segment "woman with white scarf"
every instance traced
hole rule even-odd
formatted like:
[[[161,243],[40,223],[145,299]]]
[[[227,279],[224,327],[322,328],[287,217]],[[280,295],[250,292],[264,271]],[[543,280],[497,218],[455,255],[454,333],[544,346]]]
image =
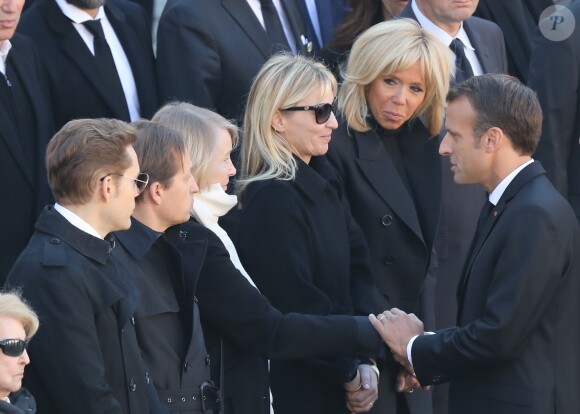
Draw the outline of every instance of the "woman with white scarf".
[[[223,216],[237,204],[237,197],[226,193],[230,178],[237,173],[230,157],[232,151],[239,141],[238,128],[232,123],[215,112],[183,102],[174,102],[166,105],[157,112],[152,120],[176,131],[182,134],[192,160],[192,173],[200,189],[198,193],[194,194],[194,199],[191,214],[198,222],[215,233],[220,239],[226,248],[235,267],[248,279],[249,283],[255,287],[254,283],[243,267],[232,241],[226,232],[218,223],[219,218]]]

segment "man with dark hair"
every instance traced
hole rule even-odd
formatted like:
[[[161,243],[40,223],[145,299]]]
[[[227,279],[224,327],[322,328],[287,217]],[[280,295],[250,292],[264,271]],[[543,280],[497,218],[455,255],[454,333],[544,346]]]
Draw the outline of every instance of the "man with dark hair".
[[[458,289],[459,307],[456,326],[431,334],[424,334],[421,322],[414,316],[395,309],[371,319],[399,361],[414,371],[422,385],[450,382],[450,414],[565,414],[576,412],[580,404],[578,390],[580,386],[580,333],[578,326],[580,281],[580,229],[570,206],[548,180],[540,163],[531,158],[540,137],[542,116],[539,103],[533,91],[509,75],[488,74],[473,78],[456,86],[448,94],[447,132],[440,146],[440,153],[450,158],[455,181],[459,184],[479,183],[489,194],[489,201],[483,209]]]
[[[10,191],[0,205],[1,228],[0,245],[0,286],[4,285],[8,272],[25,246],[33,232],[36,219],[41,210],[50,200],[50,193],[46,180],[46,173],[43,160],[46,145],[53,131],[52,116],[48,102],[48,86],[42,72],[41,63],[33,42],[21,35],[15,33],[25,0],[0,0],[0,21],[9,23],[0,25],[0,175],[10,186]]]
[[[50,89],[50,94],[56,129],[73,119],[88,118],[113,118],[129,121],[152,116],[158,104],[150,26],[144,10],[133,2],[121,0],[36,0],[23,16],[19,31],[33,40],[39,51],[41,60],[46,72]]]
[[[17,261],[8,278],[8,285],[22,288],[23,295],[37,311],[42,328],[31,343],[29,353],[34,363],[27,370],[25,385],[36,397],[39,413],[140,414],[166,412],[157,398],[141,356],[135,332],[133,315],[140,299],[130,277],[133,272],[124,262],[113,260],[114,242],[106,238],[109,232],[129,228],[136,197],[148,181],[147,174],[139,174],[139,164],[132,146],[136,137],[134,128],[124,122],[106,119],[70,121],[48,143],[46,161],[49,184],[56,201],[55,205],[44,209],[36,225],[36,230],[29,244]]]

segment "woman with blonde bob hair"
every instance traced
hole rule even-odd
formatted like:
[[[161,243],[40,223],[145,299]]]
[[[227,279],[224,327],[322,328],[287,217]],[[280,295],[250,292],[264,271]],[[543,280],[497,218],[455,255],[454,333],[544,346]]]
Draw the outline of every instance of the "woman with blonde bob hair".
[[[362,229],[369,246],[374,275],[374,282],[381,294],[379,300],[389,298],[390,306],[419,314],[424,322],[433,318],[432,310],[422,305],[433,292],[431,276],[426,279],[430,266],[441,197],[441,163],[438,151],[438,135],[442,126],[446,97],[453,65],[452,52],[436,38],[410,19],[399,19],[380,23],[372,27],[359,36],[354,43],[343,76],[344,80],[339,93],[340,127],[334,134],[327,156],[342,178],[353,216]],[[388,388],[397,372],[382,372],[386,379],[381,382],[377,412],[388,412],[392,409],[393,391]],[[423,394],[419,392],[405,398],[398,396],[398,405],[406,404],[405,399],[419,399]]]
[[[29,341],[35,334],[39,326],[39,321],[37,316],[31,308],[24,301],[17,292],[0,293],[0,413],[34,414],[36,410],[36,405],[33,397],[22,385],[25,366],[30,363],[26,348]]]
[[[242,144],[242,169],[239,191],[242,207],[236,245],[242,262],[260,290],[279,311],[323,315],[367,315],[378,310],[369,306],[373,289],[367,249],[363,236],[351,216],[336,175],[325,156],[332,132],[338,125],[333,111],[337,86],[334,76],[321,64],[301,56],[277,55],[265,63],[252,84],[247,103]],[[331,414],[369,411],[376,399],[377,378],[369,360],[353,359],[305,359],[286,361],[271,361],[271,386],[275,413]],[[361,377],[365,378],[366,387],[362,387]]]

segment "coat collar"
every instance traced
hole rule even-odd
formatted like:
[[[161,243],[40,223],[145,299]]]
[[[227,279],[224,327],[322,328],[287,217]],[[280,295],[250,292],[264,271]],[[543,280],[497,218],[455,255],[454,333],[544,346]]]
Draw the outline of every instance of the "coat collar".
[[[222,0],[222,5],[231,16],[252,41],[266,60],[271,56],[271,45],[263,27],[254,13],[246,1],[234,0]]]
[[[312,157],[309,164],[307,164],[299,158],[294,155],[297,165],[297,170],[294,182],[297,188],[311,199],[316,200],[325,189],[330,185],[336,190],[339,188],[338,177],[328,162],[325,156]]]
[[[127,230],[119,231],[113,233],[115,237],[129,253],[133,258],[139,260],[144,258],[147,253],[158,239],[163,236],[163,233],[156,232],[133,217],[131,217],[131,227]]]
[[[53,236],[63,241],[73,249],[77,251],[84,256],[103,264],[107,262],[115,245],[114,240],[106,240],[100,239],[82,231],[71,224],[59,213],[55,210],[53,206],[47,206],[41,214],[36,224],[36,230]]]

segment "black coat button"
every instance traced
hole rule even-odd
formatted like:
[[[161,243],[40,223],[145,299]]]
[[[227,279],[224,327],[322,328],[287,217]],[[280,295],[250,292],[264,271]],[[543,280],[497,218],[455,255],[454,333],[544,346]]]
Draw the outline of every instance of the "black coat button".
[[[60,239],[56,238],[51,238],[50,241],[51,244],[60,244]]]
[[[393,220],[392,216],[387,214],[388,215],[384,215],[381,219],[381,224],[385,227],[387,227],[391,225]]]
[[[190,371],[192,367],[190,363],[186,361],[184,364],[184,372],[186,372],[186,373]]]
[[[390,265],[394,264],[396,259],[395,256],[388,256],[384,258],[384,264],[386,265]]]
[[[207,356],[206,354],[205,362],[206,366],[210,365],[210,358],[209,353]]]
[[[136,390],[137,386],[134,380],[135,379],[131,379],[129,385],[129,387],[130,391],[134,392]]]

